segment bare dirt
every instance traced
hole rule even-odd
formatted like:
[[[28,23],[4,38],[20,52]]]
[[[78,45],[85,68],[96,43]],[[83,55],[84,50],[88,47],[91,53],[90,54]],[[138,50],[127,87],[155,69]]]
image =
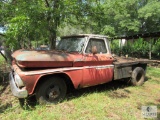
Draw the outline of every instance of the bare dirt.
[[[8,65],[6,63],[2,63],[0,66],[0,113],[1,113],[7,109],[7,108],[12,106],[12,103],[14,99],[14,97],[12,97],[12,94],[10,90],[9,83],[9,77],[8,79],[10,69]]]

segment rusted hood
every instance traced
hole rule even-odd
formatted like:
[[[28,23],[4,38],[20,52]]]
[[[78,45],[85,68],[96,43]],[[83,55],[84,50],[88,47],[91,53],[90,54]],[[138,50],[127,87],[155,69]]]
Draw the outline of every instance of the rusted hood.
[[[73,62],[77,60],[82,58],[82,55],[78,53],[69,53],[57,51],[41,51],[25,50],[19,50],[15,51],[12,55],[13,59],[15,60],[19,67],[25,68],[26,67],[69,67],[73,65]]]

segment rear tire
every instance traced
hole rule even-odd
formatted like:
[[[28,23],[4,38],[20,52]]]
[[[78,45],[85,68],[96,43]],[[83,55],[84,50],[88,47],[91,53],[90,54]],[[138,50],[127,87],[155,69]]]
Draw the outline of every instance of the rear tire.
[[[131,78],[131,84],[135,86],[140,86],[144,83],[145,77],[145,72],[143,68],[141,67],[137,67],[133,70]]]
[[[36,95],[37,101],[41,104],[49,104],[53,103],[55,104],[60,102],[65,98],[67,90],[67,87],[65,82],[62,78],[58,77],[52,77],[50,78],[46,81],[40,85],[36,91]]]

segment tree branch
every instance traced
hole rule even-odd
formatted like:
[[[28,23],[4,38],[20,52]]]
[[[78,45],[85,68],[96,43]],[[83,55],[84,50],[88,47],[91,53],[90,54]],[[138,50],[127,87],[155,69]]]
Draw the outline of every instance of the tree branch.
[[[6,57],[1,51],[0,49],[0,54],[3,56],[6,61],[7,63],[8,61]]]
[[[5,36],[5,34],[0,33],[1,36]]]
[[[50,7],[48,0],[45,0],[47,7]]]

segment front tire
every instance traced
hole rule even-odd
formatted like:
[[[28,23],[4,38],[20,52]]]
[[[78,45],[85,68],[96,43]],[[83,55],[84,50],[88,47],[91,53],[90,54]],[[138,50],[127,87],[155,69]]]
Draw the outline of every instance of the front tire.
[[[144,83],[145,77],[145,72],[143,68],[141,67],[137,67],[133,70],[131,78],[131,84],[135,86],[140,86]]]
[[[52,77],[50,78],[46,81],[40,85],[36,91],[36,95],[37,101],[41,104],[49,104],[53,103],[55,104],[60,102],[65,98],[67,90],[67,87],[65,82],[62,78],[58,77]]]

